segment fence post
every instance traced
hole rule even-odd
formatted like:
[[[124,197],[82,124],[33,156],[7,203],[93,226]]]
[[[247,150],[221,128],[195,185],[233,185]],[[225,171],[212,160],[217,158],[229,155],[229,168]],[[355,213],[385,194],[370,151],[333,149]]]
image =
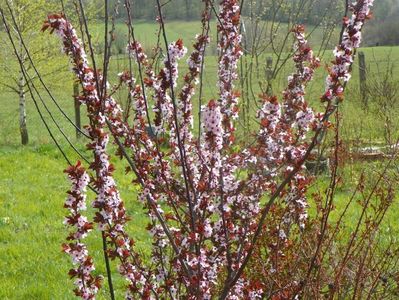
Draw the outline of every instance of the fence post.
[[[267,88],[266,93],[269,95],[273,94],[272,93],[272,84],[271,84],[273,77],[273,72],[272,68],[273,64],[273,58],[271,57],[267,57],[266,62],[266,72]]]
[[[74,101],[75,117],[76,133],[76,138],[80,138],[81,136],[81,134],[79,130],[81,130],[81,122],[80,107],[80,103],[78,99],[79,93],[79,89],[78,82],[74,82],[73,89]]]
[[[364,106],[365,107],[367,107],[368,103],[367,91],[367,86],[366,82],[367,78],[366,73],[367,69],[366,71],[365,55],[364,52],[359,52],[359,56],[358,54],[359,60],[359,75],[360,93],[361,99]]]

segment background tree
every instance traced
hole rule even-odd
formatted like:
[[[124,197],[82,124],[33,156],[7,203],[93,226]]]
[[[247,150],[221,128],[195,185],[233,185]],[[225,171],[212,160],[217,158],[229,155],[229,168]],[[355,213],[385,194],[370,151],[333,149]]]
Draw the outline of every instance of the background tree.
[[[36,1],[22,0],[17,0],[8,2],[17,15],[16,21],[26,46],[31,50],[30,54],[40,68],[41,72],[44,76],[55,72],[55,69],[60,67],[54,67],[50,58],[56,54],[55,43],[44,36],[38,31],[37,24],[46,17],[47,13],[57,8],[52,1],[40,0]],[[20,68],[15,67],[17,62],[9,46],[9,42],[5,35],[1,35],[2,43],[3,46],[0,50],[0,81],[1,87],[17,96],[19,100],[19,126],[21,137],[21,141],[23,145],[28,144],[29,140],[27,121],[26,98],[27,100],[26,89],[27,83],[22,74]],[[13,27],[12,32],[18,42],[18,53],[21,58],[23,63],[28,71],[32,69],[26,52],[17,34],[17,28]],[[5,5],[6,0],[0,2]],[[32,76],[32,81],[37,77]],[[10,15],[6,16],[10,19]]]
[[[391,0],[383,0],[380,4],[375,13],[375,17],[371,21],[365,28],[366,32],[366,38],[365,42],[367,46],[398,45],[399,43],[399,34],[398,30],[399,26],[399,1]]]
[[[35,62],[35,66],[41,75],[41,77],[45,79],[51,75],[52,78],[50,86],[60,85],[65,86],[65,82],[71,81],[70,76],[65,70],[65,64],[59,52],[59,43],[48,38],[40,32],[40,24],[45,20],[49,12],[64,10],[71,20],[78,24],[80,17],[76,12],[77,1],[66,1],[64,9],[59,1],[53,0],[49,1],[45,0],[32,1],[28,0],[0,0],[0,4],[5,7],[7,3],[15,13],[15,27],[7,10],[5,10],[5,16],[8,20],[12,30],[11,31],[18,44],[18,55],[21,59],[26,69],[30,74],[29,76],[30,80],[38,80],[36,72],[34,72],[31,60]],[[1,41],[5,47],[1,47],[0,52],[0,88],[18,97],[19,108],[18,111],[19,127],[21,138],[21,143],[24,145],[28,144],[29,138],[27,116],[27,105],[26,101],[30,98],[27,94],[27,83],[23,76],[20,68],[16,67],[18,63],[13,52],[6,35],[0,35]],[[100,16],[99,12],[103,7],[102,1],[87,1],[87,18],[91,21],[98,20]],[[29,49],[29,58],[25,50],[25,47]],[[25,45],[22,44],[22,39]],[[66,81],[65,78],[70,79]]]

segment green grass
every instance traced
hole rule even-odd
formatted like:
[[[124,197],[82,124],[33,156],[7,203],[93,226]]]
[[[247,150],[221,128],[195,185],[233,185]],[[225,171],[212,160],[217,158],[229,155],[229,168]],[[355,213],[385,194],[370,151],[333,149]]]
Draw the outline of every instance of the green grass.
[[[64,227],[61,221],[63,217],[62,203],[67,184],[62,174],[62,162],[56,153],[50,154],[37,148],[23,148],[19,149],[3,147],[1,151],[0,166],[1,171],[0,178],[1,185],[0,200],[0,254],[2,258],[0,264],[1,285],[0,294],[1,299],[61,299],[67,295],[67,290],[71,287],[69,281],[65,276],[68,269],[67,257],[61,253],[60,247],[65,231]]]
[[[67,233],[62,221],[66,212],[62,207],[68,185],[65,175],[61,172],[66,166],[64,159],[54,146],[34,107],[32,100],[28,98],[28,127],[30,135],[30,146],[20,147],[18,124],[18,99],[15,94],[7,93],[3,90],[0,94],[0,274],[0,299],[73,299],[71,291],[73,285],[66,275],[70,265],[69,258],[61,252],[61,246]],[[364,140],[381,141],[385,123],[371,111],[362,110],[358,94],[358,66],[355,62],[353,77],[348,87],[348,92],[341,109],[343,116],[343,135],[346,140],[359,137]],[[116,177],[129,213],[133,218],[128,229],[137,242],[138,248],[147,253],[150,242],[148,235],[143,229],[147,221],[140,204],[137,199],[135,187],[130,184],[132,178],[123,174],[124,164],[115,160],[118,171]],[[53,89],[58,101],[69,116],[73,117],[72,77],[66,72],[62,79],[54,84]],[[204,83],[204,99],[217,98],[216,78],[217,66],[216,57],[208,55]],[[188,45],[198,31],[193,22],[170,22],[168,25],[169,39],[174,40],[182,36]],[[384,61],[390,52],[392,61],[399,62],[399,47],[389,48],[363,48],[371,71],[376,74],[377,68],[372,56]],[[322,109],[318,99],[323,90],[326,73],[323,67],[317,71],[315,81],[309,87],[307,98],[312,104]],[[74,130],[56,110],[48,97],[44,97],[57,120],[81,151],[85,152],[84,142],[75,139]],[[136,28],[136,34],[148,48],[156,38],[155,34],[156,26],[140,22]],[[97,232],[88,237],[89,246],[94,256],[98,272],[104,274],[100,241]],[[337,207],[342,207],[360,170],[356,168],[353,174],[344,174],[347,181],[337,195]],[[285,86],[287,74],[293,72],[290,62],[282,71],[275,84],[276,92]],[[398,232],[399,226],[395,214],[397,208],[397,203],[389,213],[385,226],[392,228],[393,232]],[[112,59],[111,71],[115,74],[128,66],[125,58],[120,60]],[[78,158],[64,141],[60,143],[73,162]],[[119,299],[124,281],[116,274],[116,281]],[[349,217],[358,214],[359,207],[354,204],[349,213]],[[198,97],[194,95],[194,114],[198,113]],[[318,188],[324,189],[326,181],[322,180]],[[185,66],[183,58],[180,73],[184,72]],[[60,133],[54,133],[58,140],[62,141]],[[105,298],[105,288],[99,298]],[[352,226],[348,218],[348,232]],[[387,62],[380,62],[381,68]],[[363,164],[361,168],[372,166]],[[51,125],[52,130],[56,131],[55,126]],[[331,60],[326,57],[323,62]],[[115,94],[123,99],[123,95]],[[52,81],[47,76],[46,81]],[[51,121],[46,115],[46,120]]]

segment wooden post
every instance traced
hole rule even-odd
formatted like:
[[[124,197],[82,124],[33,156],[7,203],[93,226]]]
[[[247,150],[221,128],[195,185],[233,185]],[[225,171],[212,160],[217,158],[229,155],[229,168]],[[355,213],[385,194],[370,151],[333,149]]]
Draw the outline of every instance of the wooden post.
[[[79,87],[77,82],[74,82],[73,91],[74,99],[75,117],[76,132],[76,137],[79,138],[81,137],[81,134],[79,130],[81,130],[81,122],[80,107],[80,103],[78,99],[77,99],[79,95]]]
[[[273,58],[271,57],[267,57],[266,62],[266,72],[267,88],[266,93],[269,95],[273,94],[272,93],[272,84],[271,84],[273,77],[273,72],[272,68],[273,64]]]
[[[359,56],[358,54],[359,60],[359,77],[360,93],[361,99],[364,106],[365,107],[367,107],[368,103],[367,91],[366,78],[366,69],[365,56],[364,52],[359,52]]]

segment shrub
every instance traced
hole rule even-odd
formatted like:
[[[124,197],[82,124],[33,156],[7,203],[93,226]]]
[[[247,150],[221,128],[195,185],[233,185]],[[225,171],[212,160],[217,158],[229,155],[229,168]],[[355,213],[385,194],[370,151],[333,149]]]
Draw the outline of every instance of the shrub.
[[[178,90],[178,64],[187,51],[181,40],[168,43],[161,3],[157,1],[160,36],[167,50],[161,70],[154,72],[154,61],[148,58],[141,45],[135,38],[130,13],[130,1],[125,1],[128,17],[129,39],[128,50],[130,59],[138,66],[134,76],[132,67],[119,74],[119,82],[111,91],[107,83],[110,54],[107,49],[111,42],[105,39],[103,71],[97,69],[89,33],[87,39],[92,65],[90,67],[85,50],[72,25],[63,14],[50,14],[42,29],[56,33],[61,39],[64,51],[70,58],[74,74],[82,86],[82,93],[78,98],[87,108],[89,123],[86,128],[89,141],[87,147],[94,155],[88,171],[79,164],[66,170],[73,183],[65,206],[71,211],[67,223],[78,230],[68,238],[74,241],[63,249],[72,256],[75,266],[69,274],[75,278],[76,294],[86,299],[93,298],[100,282],[90,274],[94,267],[82,243],[83,235],[92,229],[92,222],[81,215],[84,187],[87,182],[86,171],[91,173],[90,187],[97,193],[92,205],[97,211],[93,220],[101,231],[107,250],[106,257],[120,261],[118,271],[128,282],[126,298],[166,298],[209,299],[216,296],[222,299],[257,299],[269,296],[298,298],[302,294],[314,296],[325,289],[324,270],[319,291],[310,283],[320,255],[338,237],[326,230],[338,179],[336,167],[332,172],[332,180],[323,207],[320,196],[315,196],[318,211],[315,218],[308,219],[307,191],[313,179],[304,169],[304,162],[332,125],[329,119],[332,114],[338,115],[338,107],[349,79],[354,56],[361,41],[361,29],[370,11],[373,0],[360,0],[348,6],[352,14],[343,19],[342,33],[326,81],[326,88],[321,97],[325,105],[325,112],[315,113],[305,101],[305,89],[320,61],[314,55],[306,39],[303,26],[294,26],[292,30],[295,40],[293,58],[296,70],[289,78],[281,100],[266,93],[260,95],[260,107],[257,114],[259,129],[250,146],[236,145],[235,135],[239,96],[233,84],[238,77],[237,66],[241,56],[240,7],[237,0],[222,0],[218,16],[218,99],[202,104],[198,137],[193,132],[192,99],[203,70],[205,49],[209,43],[209,23],[213,2],[205,0],[202,18],[202,31],[197,37],[188,61],[188,72],[183,76],[182,87]],[[147,229],[153,238],[150,261],[146,260],[136,248],[134,239],[126,232],[125,226],[129,219],[115,181],[107,147],[111,139],[117,144],[117,154],[127,162],[127,171],[133,173],[133,183],[141,187],[139,198],[147,211],[149,222]],[[332,296],[346,281],[346,270],[354,245],[365,245],[351,243],[331,283]],[[125,121],[119,105],[113,97],[116,89],[127,88],[132,100],[132,116]],[[369,195],[377,194],[388,203],[393,195],[376,188]],[[379,220],[388,205],[383,205],[373,220]],[[294,253],[302,243],[310,243],[302,248],[305,255]],[[275,263],[282,253],[287,254],[281,265]],[[161,147],[159,137],[167,137],[167,146]],[[108,268],[108,280],[113,299],[111,273]],[[284,270],[275,276],[270,273],[273,268]],[[370,197],[363,202],[365,208],[370,207]],[[281,284],[288,287],[275,294]],[[362,236],[360,230],[350,240]],[[155,138],[147,132],[151,127]],[[296,261],[299,268],[291,269]]]

